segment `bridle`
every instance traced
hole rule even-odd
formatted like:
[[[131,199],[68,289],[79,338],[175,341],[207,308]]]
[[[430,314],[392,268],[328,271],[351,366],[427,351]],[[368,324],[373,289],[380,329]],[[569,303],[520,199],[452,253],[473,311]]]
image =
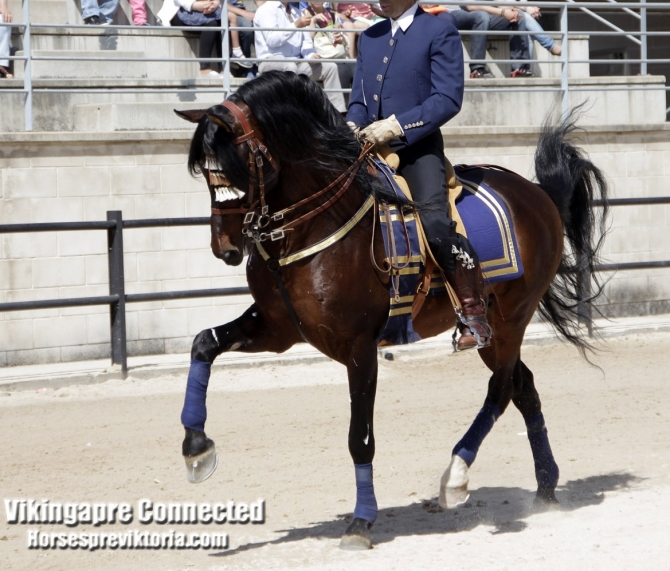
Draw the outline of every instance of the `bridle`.
[[[248,201],[237,208],[219,209],[212,207],[211,211],[213,215],[249,214],[252,209],[256,207],[255,200],[255,193],[256,187],[253,181],[258,180],[259,200],[262,210],[267,210],[265,199],[264,157],[272,167],[276,177],[279,173],[280,167],[252,127],[245,112],[237,105],[228,99],[221,104],[228,109],[236,119],[233,129],[237,136],[232,142],[235,146],[246,143],[248,150],[248,163],[250,174]]]
[[[265,158],[274,170],[275,177],[279,175],[280,166],[262,141],[262,135],[257,134],[249,119],[250,108],[243,102],[237,104],[230,100],[226,100],[221,104],[237,119],[233,125],[233,132],[236,137],[232,142],[235,146],[247,143],[248,151],[248,163],[251,176],[250,177],[247,202],[236,208],[219,209],[211,208],[212,215],[222,216],[236,214],[244,214],[243,233],[254,242],[262,242],[268,239],[275,241],[285,237],[285,233],[327,209],[339,199],[351,185],[361,165],[365,161],[372,146],[370,143],[366,143],[356,161],[324,188],[292,205],[270,215],[266,199],[265,179],[263,169]],[[270,222],[284,220],[285,216],[294,210],[305,205],[337,187],[341,186],[328,200],[299,217],[270,232],[263,232]],[[254,200],[258,187],[258,201]],[[256,211],[260,204],[260,213]]]

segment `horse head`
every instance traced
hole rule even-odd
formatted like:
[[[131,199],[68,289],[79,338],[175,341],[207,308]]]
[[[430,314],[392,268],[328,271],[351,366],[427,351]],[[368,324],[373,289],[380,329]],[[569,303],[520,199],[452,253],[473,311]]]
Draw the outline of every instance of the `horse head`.
[[[174,111],[179,117],[198,125],[192,141],[189,156],[189,169],[192,174],[203,173],[207,182],[211,200],[211,246],[213,254],[229,265],[236,266],[242,262],[247,244],[245,225],[245,216],[259,204],[264,205],[265,195],[276,183],[279,167],[263,143],[262,135],[248,107],[242,102],[225,101],[220,105],[216,105],[206,110]]]

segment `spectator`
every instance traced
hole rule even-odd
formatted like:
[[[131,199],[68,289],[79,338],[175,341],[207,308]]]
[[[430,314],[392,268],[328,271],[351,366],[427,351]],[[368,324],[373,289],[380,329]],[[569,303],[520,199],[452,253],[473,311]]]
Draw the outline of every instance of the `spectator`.
[[[103,0],[99,5],[98,0],[81,0],[82,16],[85,24],[92,25],[107,25],[112,24],[119,5],[119,0]],[[129,0],[132,13],[132,19],[135,26],[148,26],[145,0]]]
[[[2,59],[10,56],[10,47],[11,27],[7,26],[2,26],[0,29],[0,78],[13,78],[13,75],[10,71],[10,63],[8,59]],[[12,13],[8,10],[7,0],[0,0],[0,23],[12,23]]]
[[[243,0],[227,0],[228,4],[228,13],[236,16],[237,20],[235,24],[231,23],[229,15],[229,25],[239,27],[250,28],[252,31],[239,31],[239,45],[245,57],[251,58],[251,47],[254,39],[253,26],[254,12],[247,10]],[[231,40],[233,32],[231,30]],[[245,64],[243,67],[247,67]]]
[[[258,28],[279,28],[280,30],[264,30],[255,32],[255,45],[256,55],[259,60],[293,58],[307,60],[305,61],[289,61],[283,62],[259,61],[259,73],[271,70],[291,71],[304,74],[316,81],[321,81],[329,98],[337,110],[344,113],[346,109],[337,67],[333,62],[319,62],[320,56],[316,53],[310,33],[298,31],[311,23],[311,15],[301,15],[297,4],[269,0],[259,7],[255,14],[254,25]],[[281,31],[285,28],[292,29],[288,31]]]
[[[528,31],[536,32],[529,37],[535,40],[543,47],[553,55],[557,56],[561,55],[561,45],[555,42],[553,38],[543,33],[544,30],[538,21],[541,16],[540,8],[536,6],[529,6],[525,5],[520,7],[524,20],[525,26]],[[532,42],[529,45],[529,52],[532,58]],[[528,0],[516,0],[524,3]]]
[[[210,27],[221,28],[221,9],[220,0],[164,0],[163,6],[157,15],[163,26],[181,26]],[[203,30],[200,35],[198,58],[211,58],[214,52],[215,57],[221,58],[221,30]],[[233,57],[244,58],[239,42],[239,32],[230,32]],[[214,77],[221,75],[212,69],[212,62],[200,61],[200,75]],[[228,18],[230,25],[237,25],[237,16],[230,11]],[[251,62],[237,62],[244,67],[252,67]]]
[[[526,30],[524,18],[521,11],[514,8],[505,8],[479,5],[475,6],[467,6],[441,13],[438,17],[451,22],[454,17],[458,29],[482,31],[493,30]],[[528,36],[514,35],[510,37],[510,60],[530,60],[529,41]],[[487,34],[475,34],[470,36],[470,58],[474,60],[484,60],[486,56]],[[470,63],[470,78],[492,78],[493,75],[484,63]],[[533,77],[529,64],[514,62],[512,66],[511,77]]]
[[[336,63],[341,84],[343,88],[351,88],[355,66],[355,62],[347,58],[348,52],[348,40],[344,33],[338,31],[324,32],[311,32],[312,39],[316,52],[321,58],[330,59],[341,59],[346,61]],[[344,21],[342,15],[334,11],[322,2],[309,2],[306,11],[311,17],[309,27],[316,28],[342,29]],[[345,93],[345,104],[349,98]]]
[[[343,28],[350,30],[358,30],[361,31],[367,29],[373,24],[384,19],[383,13],[377,7],[370,4],[360,3],[336,3],[332,5],[344,18]],[[347,33],[349,48],[349,58],[357,58],[357,33],[352,31]]]

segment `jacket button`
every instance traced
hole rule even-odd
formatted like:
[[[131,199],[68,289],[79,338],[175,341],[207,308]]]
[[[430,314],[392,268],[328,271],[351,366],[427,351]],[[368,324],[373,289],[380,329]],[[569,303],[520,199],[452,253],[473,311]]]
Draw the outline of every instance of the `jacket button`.
[[[387,63],[388,61],[388,57],[384,57],[383,59],[383,63]]]
[[[376,94],[373,95],[373,100],[376,101],[378,101],[378,95]]]
[[[389,45],[392,46],[393,46],[395,42],[394,41],[392,38],[389,42]]]
[[[378,74],[376,78],[378,82],[382,81],[382,75],[380,74]]]

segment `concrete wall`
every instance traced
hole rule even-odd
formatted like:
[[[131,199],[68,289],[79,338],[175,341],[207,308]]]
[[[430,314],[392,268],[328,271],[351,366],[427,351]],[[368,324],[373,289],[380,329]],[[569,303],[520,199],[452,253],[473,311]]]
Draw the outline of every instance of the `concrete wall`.
[[[5,133],[0,144],[0,223],[103,220],[107,210],[122,210],[125,219],[208,215],[209,204],[204,181],[191,179],[184,167],[191,133],[187,131],[96,133]],[[105,231],[0,235],[0,302],[101,295],[108,293]],[[210,254],[208,227],[125,230],[126,292],[131,293],[245,285],[244,266],[229,268]],[[74,308],[0,313],[0,366],[106,357],[109,353],[108,310],[103,307]],[[613,197],[660,196],[670,195],[670,128],[644,126],[596,127],[581,135],[581,145],[610,179]],[[246,295],[233,298],[201,299],[133,304],[128,305],[128,338],[131,355],[188,351],[193,337],[199,330],[236,318],[252,301]],[[531,178],[537,129],[529,127],[445,128],[445,145],[453,163],[496,163]],[[670,243],[667,239],[670,206],[613,208],[611,231],[605,246],[605,259],[612,262],[670,259]],[[605,312],[610,315],[623,315],[670,312],[670,269],[621,273],[612,277],[607,286]]]

